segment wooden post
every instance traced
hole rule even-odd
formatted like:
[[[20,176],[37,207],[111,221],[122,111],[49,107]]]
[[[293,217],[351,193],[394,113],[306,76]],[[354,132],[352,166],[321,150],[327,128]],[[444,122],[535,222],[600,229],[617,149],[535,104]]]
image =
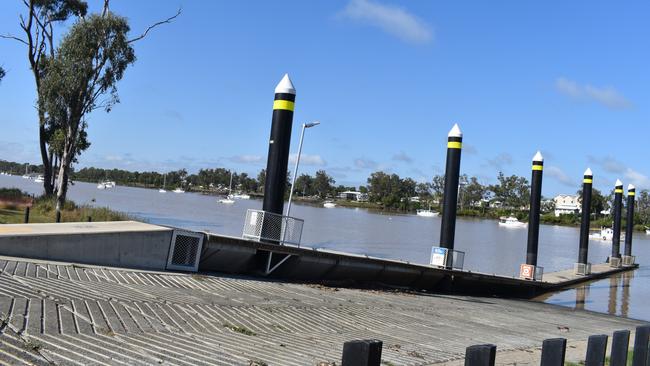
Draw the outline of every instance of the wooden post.
[[[611,353],[610,362],[610,366],[627,366],[627,356],[628,352],[630,331],[626,330],[621,330],[613,333]]]
[[[586,354],[585,366],[604,366],[605,362],[606,352],[608,337],[607,335],[593,335],[588,338],[588,342]]]
[[[91,216],[87,216],[87,222],[92,222],[92,220]]]
[[[634,348],[633,358],[632,362],[632,366],[646,366],[647,359],[650,355],[648,351],[649,338],[650,334],[650,325],[646,325],[644,326],[640,326],[636,328]]]
[[[382,342],[378,340],[355,340],[355,341],[344,342],[342,361],[342,366],[380,366],[381,360]]]
[[[30,209],[29,205],[28,207],[27,205],[25,208],[24,218],[24,222],[25,224],[29,223]]]
[[[566,339],[562,338],[557,338],[553,339],[548,339],[543,341],[541,360],[540,366],[564,366],[565,359],[566,345]]]
[[[56,217],[55,219],[56,223],[60,223],[61,221],[61,211],[57,210],[56,213]]]
[[[488,345],[477,345],[471,346],[466,349],[465,360],[465,366],[495,366],[496,345],[486,344]]]

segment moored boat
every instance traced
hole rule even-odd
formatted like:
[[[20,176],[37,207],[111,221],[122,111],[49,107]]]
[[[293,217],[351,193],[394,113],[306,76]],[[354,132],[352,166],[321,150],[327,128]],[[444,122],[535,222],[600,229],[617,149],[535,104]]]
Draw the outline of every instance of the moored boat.
[[[421,209],[416,211],[416,215],[418,216],[425,217],[435,217],[439,215],[439,213],[431,210],[429,209]]]
[[[500,226],[511,228],[522,228],[528,225],[526,224],[528,223],[521,222],[516,218],[512,216],[508,217],[500,217],[498,224]]]

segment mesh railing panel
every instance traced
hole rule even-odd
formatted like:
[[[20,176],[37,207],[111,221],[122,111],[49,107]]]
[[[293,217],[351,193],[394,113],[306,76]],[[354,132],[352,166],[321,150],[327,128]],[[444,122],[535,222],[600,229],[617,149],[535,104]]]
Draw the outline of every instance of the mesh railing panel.
[[[176,237],[171,264],[178,266],[186,266],[193,267],[195,264],[196,257],[199,245],[200,239],[196,237],[189,236],[178,234]]]
[[[304,220],[299,219],[258,210],[249,209],[247,210],[242,237],[259,241],[266,241],[281,244],[285,244],[300,245],[301,238]]]

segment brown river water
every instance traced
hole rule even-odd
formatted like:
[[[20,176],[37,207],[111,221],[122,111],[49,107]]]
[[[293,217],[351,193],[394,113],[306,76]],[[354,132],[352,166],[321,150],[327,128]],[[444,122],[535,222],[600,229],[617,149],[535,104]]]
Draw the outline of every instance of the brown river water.
[[[323,248],[384,258],[400,259],[416,263],[428,263],[431,247],[439,242],[440,219],[415,216],[379,213],[363,209],[339,208],[328,209],[294,203],[291,215],[305,220],[302,239],[302,246]],[[128,213],[152,224],[159,224],[234,236],[241,236],[246,209],[261,209],[262,202],[258,200],[239,200],[233,205],[218,204],[216,197],[190,193],[160,193],[156,190],[116,186],[112,189],[98,190],[95,184],[77,182],[69,189],[69,198],[77,203],[105,207]],[[588,310],[650,321],[650,250],[650,235],[636,232],[633,242],[633,253],[642,267],[636,271],[593,282],[562,291],[541,296],[537,300],[568,307]],[[455,249],[466,252],[464,269],[510,276],[517,276],[520,263],[525,261],[527,235],[527,228],[517,229],[499,227],[496,221],[458,218]],[[571,268],[577,259],[579,228],[543,225],[540,229],[539,257],[538,263],[546,273]],[[0,187],[15,187],[32,194],[42,194],[41,184],[16,176],[1,175]],[[611,242],[590,241],[589,261],[593,263],[604,262],[611,251]]]

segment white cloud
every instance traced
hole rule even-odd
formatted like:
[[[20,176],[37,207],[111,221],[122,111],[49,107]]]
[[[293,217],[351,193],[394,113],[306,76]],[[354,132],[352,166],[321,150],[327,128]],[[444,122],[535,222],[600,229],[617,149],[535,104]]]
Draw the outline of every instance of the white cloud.
[[[487,163],[488,165],[500,170],[504,168],[503,167],[507,165],[511,165],[513,161],[512,156],[508,153],[502,153],[491,159],[487,159]]]
[[[627,168],[624,175],[627,180],[638,188],[643,189],[650,189],[650,178],[643,174],[630,168]]]
[[[621,162],[610,156],[607,156],[600,158],[592,156],[588,156],[589,163],[595,164],[603,168],[606,172],[611,173],[620,174],[626,171],[626,166]]]
[[[573,179],[566,174],[563,170],[558,167],[552,166],[546,166],[544,169],[546,174],[551,177],[555,179],[562,184],[568,186],[577,188],[578,184],[575,179]]]
[[[315,155],[301,154],[300,161],[300,165],[315,166],[323,166],[327,165],[326,161],[319,155]],[[289,158],[289,160],[290,164],[295,164],[297,156],[297,154],[291,154]]]
[[[258,155],[238,155],[230,158],[231,161],[236,163],[249,164],[257,164],[263,162],[263,157]]]
[[[632,103],[616,90],[611,87],[596,87],[589,84],[581,85],[574,81],[561,77],[556,80],[556,88],[559,92],[568,96],[574,99],[581,100],[594,101],[612,109],[623,109],[631,107]]]
[[[377,168],[378,164],[378,163],[372,160],[368,159],[360,158],[358,158],[354,160],[354,164],[356,168],[363,169],[373,169]]]
[[[433,32],[427,24],[401,7],[383,4],[369,0],[350,0],[346,7],[341,11],[340,16],[350,19],[366,23],[380,28],[386,32],[406,41],[414,43],[427,43],[433,40]]]
[[[400,153],[396,154],[391,158],[396,161],[400,161],[408,163],[412,163],[413,162],[413,158],[412,158],[405,153],[406,152],[401,151]]]

